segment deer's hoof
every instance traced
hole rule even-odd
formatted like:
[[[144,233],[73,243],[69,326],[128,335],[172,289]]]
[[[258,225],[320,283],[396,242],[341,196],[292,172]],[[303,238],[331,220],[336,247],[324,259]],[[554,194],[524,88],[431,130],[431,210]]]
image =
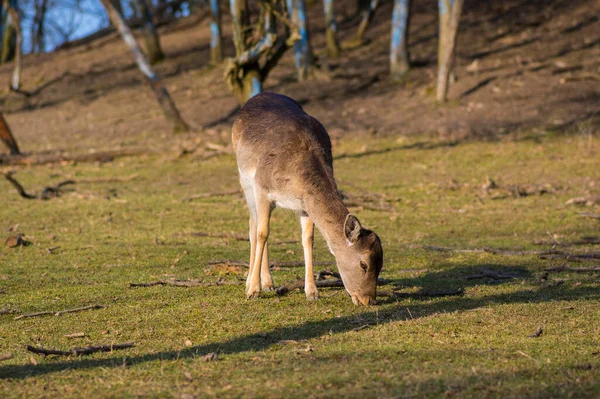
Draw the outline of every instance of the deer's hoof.
[[[260,289],[250,289],[246,292],[247,298],[247,299],[251,299],[258,298],[260,293]]]
[[[316,301],[319,297],[318,292],[315,287],[314,289],[305,291],[307,301]]]

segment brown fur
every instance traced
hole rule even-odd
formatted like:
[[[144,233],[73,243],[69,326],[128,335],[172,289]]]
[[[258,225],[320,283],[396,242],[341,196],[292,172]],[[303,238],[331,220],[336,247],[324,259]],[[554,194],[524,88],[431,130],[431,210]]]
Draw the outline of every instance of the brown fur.
[[[382,264],[382,249],[378,238],[373,232],[363,229],[357,219],[350,215],[343,203],[334,178],[330,138],[325,129],[316,119],[305,113],[297,102],[285,96],[272,93],[263,93],[250,99],[240,111],[234,123],[232,133],[233,148],[236,154],[243,188],[250,208],[251,266],[247,285],[249,297],[257,296],[256,288],[259,271],[253,272],[254,263],[265,265],[268,250],[260,251],[268,237],[268,221],[271,209],[277,204],[297,210],[303,218],[307,218],[303,224],[303,242],[307,267],[306,282],[307,295],[316,300],[316,289],[312,275],[312,253],[312,221],[320,229],[335,256],[347,290],[352,296],[355,303],[374,303],[375,283]],[[268,271],[261,270],[260,276],[270,281]],[[362,272],[361,263],[369,265],[368,271]],[[356,274],[357,269],[365,275]]]

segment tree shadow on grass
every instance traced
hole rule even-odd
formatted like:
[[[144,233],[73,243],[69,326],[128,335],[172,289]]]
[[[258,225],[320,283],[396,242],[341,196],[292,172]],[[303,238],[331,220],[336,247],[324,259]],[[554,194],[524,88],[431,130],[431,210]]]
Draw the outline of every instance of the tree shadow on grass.
[[[218,352],[225,356],[248,351],[260,351],[265,350],[283,340],[300,340],[313,339],[329,334],[348,332],[365,323],[381,324],[426,317],[441,313],[466,311],[482,307],[504,304],[521,303],[536,303],[571,300],[600,300],[600,292],[595,287],[583,286],[571,286],[547,287],[542,286],[532,289],[525,289],[509,293],[503,293],[481,297],[458,296],[434,299],[421,296],[399,298],[389,298],[379,302],[383,305],[361,314],[359,322],[354,314],[322,321],[311,321],[257,333],[249,334],[220,342],[200,345],[179,351],[175,350],[152,353],[127,358],[128,364],[133,365],[156,361],[178,359],[190,359],[212,352]],[[514,276],[514,279],[502,279],[499,283],[520,282],[522,278],[530,278],[530,272],[523,266],[509,267],[492,264],[484,264],[471,267],[456,267],[450,270],[435,271],[415,278],[394,280],[398,285],[411,287],[420,286],[424,290],[442,287],[465,287],[479,285],[481,281],[468,280],[466,276],[487,270]],[[26,364],[22,365],[9,365],[0,367],[0,379],[5,378],[21,379],[68,370],[92,369],[100,367],[121,367],[123,355],[115,353],[115,357],[108,359],[79,359],[68,360],[34,366]]]

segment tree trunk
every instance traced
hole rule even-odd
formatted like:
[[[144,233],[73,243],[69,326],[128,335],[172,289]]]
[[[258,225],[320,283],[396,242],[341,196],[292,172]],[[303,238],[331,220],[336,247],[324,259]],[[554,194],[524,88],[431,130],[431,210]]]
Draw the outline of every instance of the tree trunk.
[[[41,2],[36,1],[34,2],[35,8],[35,13],[34,20],[31,27],[31,36],[32,52],[43,52],[45,48],[44,43],[44,25],[47,8],[48,0],[41,0]]]
[[[9,126],[4,117],[4,113],[0,111],[0,139],[9,149],[11,155],[16,155],[20,154],[20,150]]]
[[[120,16],[123,16],[123,10],[121,0],[110,0],[111,3]],[[114,22],[110,21],[112,22],[114,26]]]
[[[14,58],[16,46],[16,35],[14,26],[9,14],[7,12],[6,25],[3,37],[2,45],[2,49],[1,62],[6,63],[10,61]]]
[[[286,0],[288,12],[291,16],[291,20],[298,28],[298,32],[301,38],[294,44],[294,49],[298,79],[300,81],[306,80],[310,74],[313,61],[313,55],[309,36],[305,2],[304,0]]]
[[[153,70],[140,48],[139,44],[124,21],[121,16],[114,7],[110,0],[100,0],[107,11],[112,24],[117,27],[125,42],[129,47],[133,54],[138,67],[148,80],[151,87],[155,93],[158,101],[167,119],[173,123],[173,128],[174,132],[188,131],[189,127],[182,118],[178,110],[169,93],[162,83],[159,77]]]
[[[337,25],[335,17],[334,8],[334,4],[333,0],[323,0],[326,25],[326,34],[327,52],[328,58],[338,58],[340,55],[340,48],[338,40],[337,29]]]
[[[361,21],[357,30],[354,41],[358,46],[364,42],[364,37],[369,26],[373,18],[374,14],[379,2],[378,0],[372,0],[364,2],[365,6],[361,11]]]
[[[454,66],[455,50],[457,33],[464,0],[438,0],[439,12],[439,36],[438,59],[438,71],[437,80],[436,101],[443,104],[447,99],[447,94],[449,86],[449,78]]]
[[[138,10],[141,15],[144,22],[144,36],[146,47],[146,52],[148,59],[151,64],[154,64],[163,59],[164,59],[164,54],[161,47],[159,36],[152,20],[152,15],[147,0],[135,0],[136,5]]]
[[[410,13],[410,0],[394,0],[394,5],[392,19],[391,39],[390,58],[390,74],[393,79],[399,79],[406,75],[409,70],[410,66],[408,48],[408,29]]]
[[[214,64],[220,63],[223,57],[222,48],[222,37],[221,20],[222,22],[219,0],[210,0],[211,14],[211,22],[210,26],[211,32],[211,39],[210,43],[211,53],[211,62]]]
[[[10,2],[7,10],[10,16],[14,27],[16,38],[15,50],[15,54],[14,59],[15,63],[12,77],[11,88],[17,92],[20,88],[20,78],[22,66],[21,55],[22,38],[20,21],[20,17],[18,12],[14,6],[14,2]]]

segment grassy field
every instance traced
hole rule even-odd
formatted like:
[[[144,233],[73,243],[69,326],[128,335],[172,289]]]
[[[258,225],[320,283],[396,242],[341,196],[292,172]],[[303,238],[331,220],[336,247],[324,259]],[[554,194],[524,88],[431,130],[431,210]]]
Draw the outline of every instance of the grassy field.
[[[30,192],[72,177],[78,182],[70,192],[48,201],[22,199],[7,182],[1,182],[0,226],[3,240],[14,232],[23,233],[30,246],[0,248],[0,307],[13,311],[0,316],[0,353],[14,352],[14,358],[0,363],[0,397],[8,397],[349,397],[600,397],[600,273],[544,272],[545,268],[558,266],[587,267],[599,265],[600,260],[575,262],[563,259],[541,259],[537,253],[498,254],[482,251],[438,251],[426,246],[466,249],[497,248],[540,251],[552,249],[552,242],[569,243],[589,235],[598,238],[600,221],[580,216],[580,212],[600,213],[598,204],[586,207],[566,204],[573,197],[600,195],[600,161],[597,137],[551,135],[498,142],[453,143],[397,139],[349,140],[334,146],[336,175],[344,192],[355,197],[383,195],[386,211],[373,210],[368,206],[351,208],[364,225],[377,231],[383,242],[385,258],[382,276],[393,283],[381,289],[403,293],[397,298],[381,298],[377,307],[355,307],[341,289],[320,289],[321,297],[316,303],[307,302],[300,290],[281,297],[269,292],[250,302],[245,299],[243,284],[186,288],[167,286],[130,288],[128,284],[170,278],[239,283],[246,269],[225,265],[208,265],[212,260],[246,260],[249,243],[229,238],[193,236],[193,232],[246,234],[247,214],[242,196],[232,195],[184,200],[194,194],[235,190],[238,186],[234,156],[226,155],[203,161],[166,155],[124,158],[108,163],[28,167],[14,175]],[[294,214],[277,209],[272,220],[271,260],[301,261],[300,227]],[[135,348],[78,357],[42,357],[26,351],[27,344],[56,349],[135,342]],[[14,319],[24,313],[67,309],[96,304],[105,308],[55,316]],[[272,271],[277,285],[303,275],[303,268],[279,268]],[[558,251],[598,253],[600,245],[555,246]],[[316,261],[333,261],[320,235],[315,250]],[[434,297],[426,294],[463,287],[463,296]],[[101,179],[117,176],[132,178],[118,183]],[[217,351],[219,360],[207,361],[203,356]],[[84,331],[83,339],[64,336]],[[538,337],[530,337],[540,326],[544,332]],[[471,279],[480,273],[496,276]]]

